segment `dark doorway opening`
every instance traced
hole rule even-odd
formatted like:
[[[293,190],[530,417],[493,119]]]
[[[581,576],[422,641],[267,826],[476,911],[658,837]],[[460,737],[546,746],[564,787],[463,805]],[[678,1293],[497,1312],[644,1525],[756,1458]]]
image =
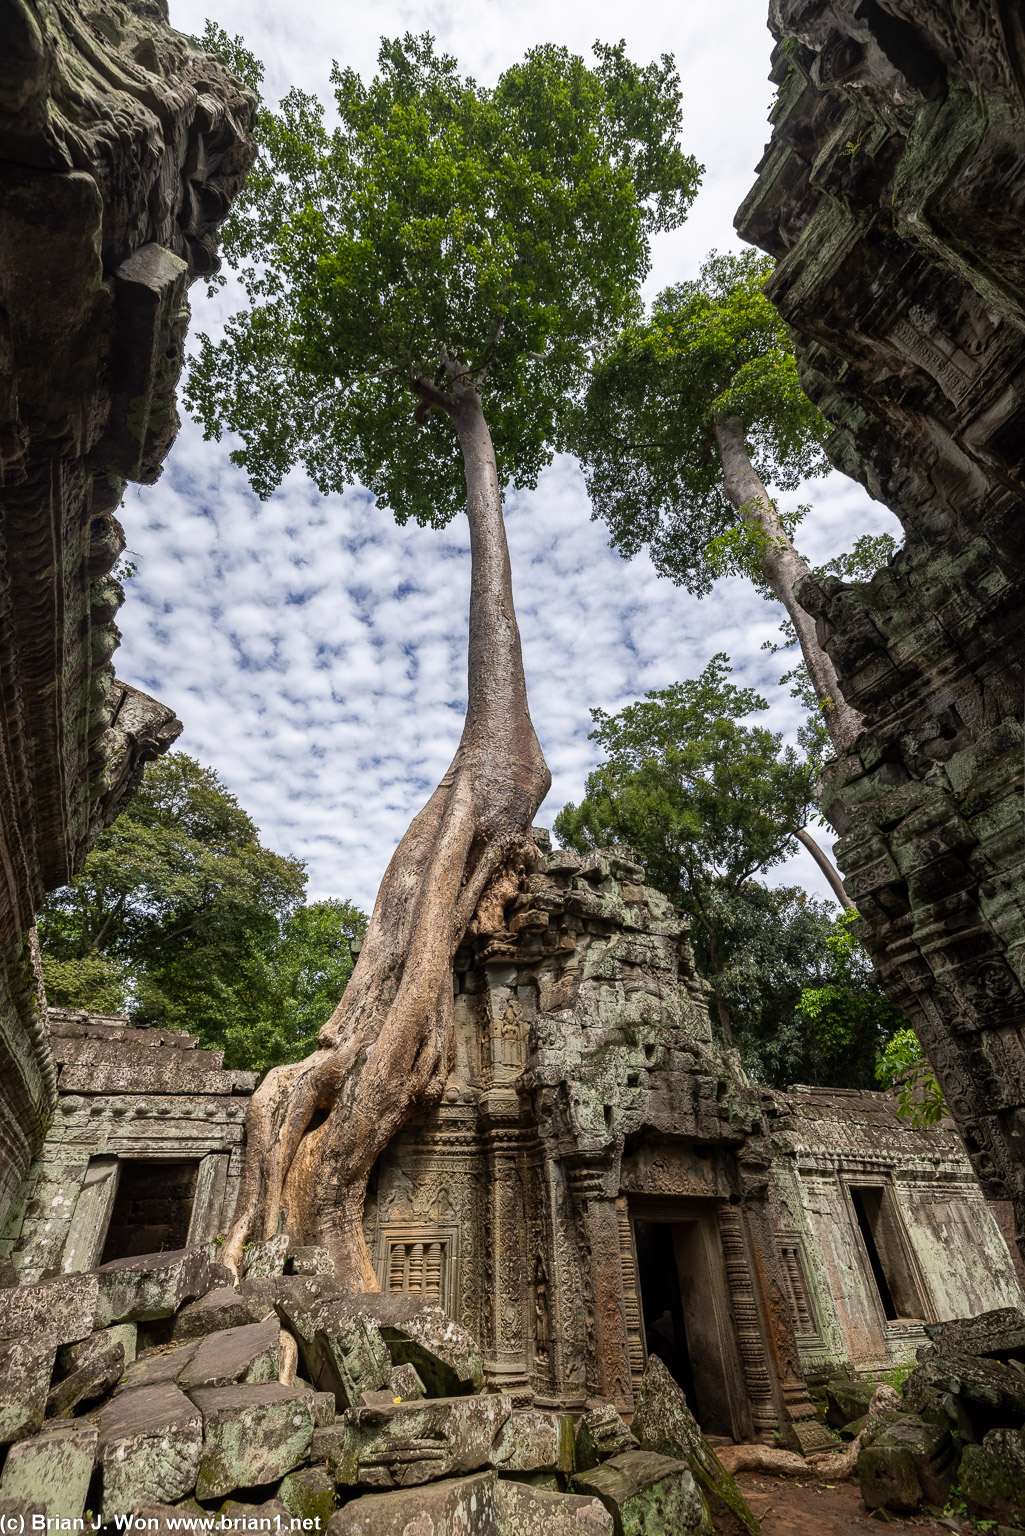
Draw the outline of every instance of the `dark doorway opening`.
[[[901,1236],[900,1221],[890,1190],[882,1186],[852,1186],[849,1190],[886,1321],[924,1319],[925,1313],[920,1290]]]
[[[727,1299],[726,1280],[714,1214],[706,1213],[683,1219],[650,1219],[651,1205],[645,1202],[643,1218],[633,1220],[642,1318],[647,1352],[659,1356],[683,1391],[703,1431],[712,1436],[736,1440],[751,1438],[750,1412],[740,1377],[739,1355]]]
[[[100,1263],[146,1254],[179,1249],[186,1245],[195,1197],[199,1160],[168,1162],[125,1159],[120,1166],[118,1187]]]
[[[687,1341],[681,1294],[672,1239],[672,1228],[669,1223],[637,1220],[635,1224],[635,1237],[644,1331],[648,1355],[657,1354],[686,1395],[689,1405],[695,1402],[694,1384]]]

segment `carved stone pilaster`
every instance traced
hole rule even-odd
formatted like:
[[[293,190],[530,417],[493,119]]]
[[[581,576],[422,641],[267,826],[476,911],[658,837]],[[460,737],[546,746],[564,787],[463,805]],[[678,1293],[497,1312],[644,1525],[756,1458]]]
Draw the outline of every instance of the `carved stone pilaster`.
[[[616,1198],[607,1193],[608,1172],[605,1168],[577,1167],[570,1170],[569,1178],[582,1230],[590,1284],[590,1299],[588,1308],[589,1336],[594,1339],[589,1354],[588,1386],[604,1400],[611,1400],[621,1412],[632,1412],[633,1404],[629,1344],[620,1259],[620,1232]]]
[[[488,1249],[485,1259],[484,1327],[481,1340],[488,1378],[492,1385],[524,1400],[528,1393],[528,1340],[533,1330],[528,1326],[527,1309],[533,1306],[533,1280],[524,1238],[527,1223],[525,1195],[528,1149],[535,1139],[533,1131],[521,1125],[519,1098],[513,1090],[495,1088],[482,1097],[481,1101],[487,1182],[488,1222]]]

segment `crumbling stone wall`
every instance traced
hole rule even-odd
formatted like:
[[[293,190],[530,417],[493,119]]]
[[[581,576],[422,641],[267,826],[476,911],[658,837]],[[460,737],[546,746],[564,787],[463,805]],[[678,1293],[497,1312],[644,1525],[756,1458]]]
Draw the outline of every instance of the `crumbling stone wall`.
[[[143,1173],[143,1189],[154,1201],[174,1195],[185,1170],[191,1206],[181,1241],[164,1247],[211,1242],[228,1231],[241,1175],[247,1099],[257,1082],[257,1073],[222,1069],[223,1052],[197,1048],[197,1037],[178,1031],[133,1027],[127,1018],[51,1008],[48,1026],[59,1074],[59,1097],[55,1120],[14,1201],[0,1240],[0,1255],[11,1259],[20,1284],[33,1283],[46,1273],[89,1270],[101,1262],[120,1193],[132,1174]],[[138,1241],[110,1258],[153,1251],[157,1244]],[[140,1223],[148,1215],[130,1207],[121,1210],[121,1221]]]
[[[649,885],[629,848],[592,852],[550,851],[512,906],[507,937],[456,955],[457,1060],[439,1108],[399,1136],[379,1162],[366,1209],[367,1240],[384,1290],[419,1290],[433,1296],[481,1340],[489,1382],[519,1402],[579,1409],[598,1398],[631,1410],[644,1372],[645,1350],[634,1219],[681,1219],[699,1229],[708,1251],[709,1352],[730,1403],[737,1438],[775,1438],[812,1448],[822,1440],[802,1374],[769,1207],[773,1097],[745,1078],[736,1053],[723,1053],[713,1041],[704,982],[696,973],[685,920]]]
[[[1025,1241],[1025,842],[1023,834],[1023,578],[1025,574],[1025,367],[1025,266],[1020,239],[1025,188],[1025,29],[1019,7],[981,0],[773,0],[775,103],[772,140],[738,219],[740,233],[773,254],[778,264],[768,291],[795,333],[804,386],[835,428],[828,447],[834,462],[897,512],[907,533],[903,551],[867,585],[807,581],[800,594],[837,669],[846,699],[865,716],[865,732],[825,775],[825,811],[841,836],[836,855],[862,916],[861,930],[888,991],[915,1023],[987,1195],[1015,1205],[1019,1245]]]
[[[799,1353],[809,1382],[820,1383],[839,1373],[879,1373],[912,1363],[928,1341],[927,1329],[942,1321],[1025,1304],[1025,1292],[991,1203],[985,1199],[953,1124],[948,1119],[929,1129],[911,1129],[898,1115],[896,1097],[890,1094],[798,1086],[776,1095],[780,1113],[775,1122],[773,1220],[784,1261]],[[858,1205],[869,1194],[878,1213],[876,1231],[862,1232]]]
[[[55,1105],[54,1071],[31,953],[30,930],[44,893],[69,879],[136,786],[145,762],[168,747],[181,729],[172,710],[116,680],[109,660],[120,639],[114,619],[125,593],[112,572],[125,541],[115,514],[127,479],[152,483],[178,429],[173,396],[183,357],[188,283],[216,266],[215,237],[251,159],[252,99],[221,66],[169,27],[162,0],[95,0],[85,11],[68,0],[4,0],[0,58],[0,707],[0,836],[5,874],[0,893],[0,1217],[7,1208]]]

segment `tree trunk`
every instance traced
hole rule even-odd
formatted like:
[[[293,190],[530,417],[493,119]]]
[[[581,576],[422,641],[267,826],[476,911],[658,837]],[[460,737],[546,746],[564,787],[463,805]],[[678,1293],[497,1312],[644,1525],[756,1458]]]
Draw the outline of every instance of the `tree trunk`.
[[[364,1244],[362,1220],[367,1179],[379,1155],[414,1112],[439,1098],[454,1057],[452,961],[468,929],[482,935],[504,931],[503,909],[538,856],[528,830],[551,781],[529,715],[494,449],[476,390],[464,387],[446,398],[464,459],[471,552],[467,711],[461,738],[450,768],[401,841],[385,873],[362,950],[339,1006],[320,1032],[317,1051],[301,1063],[274,1069],[254,1095],[247,1119],[246,1161],[236,1216],[222,1258],[237,1270],[244,1244],[287,1229],[298,1241],[327,1245],[342,1281],[356,1289],[377,1290],[377,1280]]]
[[[815,839],[803,829],[794,826],[793,834],[812,856],[821,870],[840,904],[848,911],[857,910],[847,893],[839,872]]]
[[[747,452],[743,422],[732,416],[715,424],[727,495],[743,521],[765,541],[760,565],[766,582],[785,607],[795,629],[834,749],[839,753],[854,742],[862,727],[862,716],[844,701],[832,662],[817,640],[814,621],[795,599],[794,590],[799,578],[811,572],[808,564],[794,548]]]

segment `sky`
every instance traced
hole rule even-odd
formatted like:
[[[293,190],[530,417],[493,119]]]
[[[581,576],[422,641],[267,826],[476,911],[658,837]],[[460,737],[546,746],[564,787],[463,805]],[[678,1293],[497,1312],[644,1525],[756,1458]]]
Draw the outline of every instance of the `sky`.
[[[307,861],[310,896],[349,898],[369,909],[392,849],[448,764],[460,732],[464,705],[468,550],[462,516],[443,531],[397,526],[359,487],[326,499],[298,472],[262,505],[228,456],[232,444],[207,442],[187,418],[156,487],[129,487],[121,515],[136,572],[122,614],[118,675],[172,706],[186,727],[177,745],[217,772],[256,822],[267,846]],[[265,95],[272,103],[293,84],[325,96],[330,59],[372,74],[380,36],[431,31],[467,72],[488,83],[536,42],[553,41],[587,55],[592,41],[625,39],[634,60],[674,53],[683,80],[684,146],[706,166],[703,187],[683,228],[656,239],[648,294],[695,275],[708,250],[741,248],[731,224],[768,138],[770,36],[765,25],[766,0],[651,0],[624,8],[601,0],[480,0],[472,7],[398,0],[341,8],[303,0],[271,6],[264,0],[221,0],[213,17],[266,64]],[[560,458],[544,473],[536,491],[507,499],[507,523],[532,716],[554,780],[537,822],[549,826],[563,803],[579,800],[598,754],[588,736],[594,706],[613,712],[646,692],[698,674],[716,651],[731,656],[736,681],[759,688],[771,705],[762,721],[792,736],[801,712],[777,679],[790,662],[761,650],[783,615],[739,579],[724,580],[700,602],[657,575],[644,554],[627,563],[609,548],[603,525],[593,522],[581,473],[573,459]],[[894,517],[836,473],[795,493],[813,508],[798,541],[814,564],[845,548],[863,531],[901,533]],[[238,302],[228,288],[212,301],[199,283],[192,289],[193,329],[213,332]],[[801,853],[769,877],[826,896],[825,883],[807,855]],[[197,34],[210,12],[209,0],[171,0],[171,24]]]

